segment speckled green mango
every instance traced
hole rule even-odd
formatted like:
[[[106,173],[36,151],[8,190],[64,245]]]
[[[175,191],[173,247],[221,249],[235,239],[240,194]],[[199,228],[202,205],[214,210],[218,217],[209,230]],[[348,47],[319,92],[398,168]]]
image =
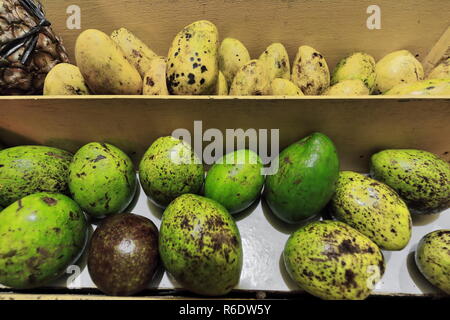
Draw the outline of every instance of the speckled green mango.
[[[362,300],[368,297],[373,289],[384,273],[385,267],[384,258],[382,253],[375,243],[351,227],[339,221],[318,221],[310,224],[298,230],[287,241],[283,254],[286,269],[294,281],[304,290],[313,295],[326,300]]]
[[[201,161],[192,149],[190,145],[185,142],[169,136],[160,138],[153,143],[144,156],[140,163],[139,172],[140,182],[146,194],[158,205],[165,208],[171,201],[184,194],[191,193],[196,194],[200,192],[204,181],[204,169]]]
[[[323,55],[313,48],[308,46],[301,46],[299,48],[294,61],[292,69],[292,74],[291,79],[294,84],[298,86],[305,95],[321,95],[330,85],[330,72],[326,61]]]
[[[272,80],[270,84],[270,88],[268,94],[268,95],[279,96],[301,96],[305,95],[302,92],[295,84],[288,80],[279,78],[275,78],[277,79]]]
[[[246,47],[239,40],[232,38],[225,38],[222,42],[219,48],[219,69],[224,75],[227,81],[228,86],[231,86],[233,80],[236,74],[242,66],[246,64],[251,60],[250,55]]]
[[[409,242],[411,238],[412,226],[411,216],[406,205],[396,192],[386,185],[356,172],[345,171],[340,173],[336,188],[336,192],[333,197],[330,206],[334,217],[356,229],[374,242],[381,248],[387,250],[402,250]]]
[[[371,174],[373,178],[386,184],[395,190],[406,203],[410,209],[412,213],[430,214],[440,212],[450,207],[450,165],[445,161],[433,154],[422,150],[400,149],[395,150],[386,150],[373,155],[371,159]]]
[[[376,93],[384,93],[388,91],[398,84],[407,83],[412,83],[424,79],[424,72],[422,64],[407,50],[401,50],[390,53],[377,62],[375,69],[376,75],[376,84],[375,89]]]
[[[229,91],[227,81],[225,77],[221,71],[219,71],[219,75],[218,80],[216,85],[215,94],[219,96],[224,96],[228,95]]]
[[[167,85],[170,94],[179,95],[198,95],[209,94],[213,92],[217,81],[219,68],[218,65],[218,57],[219,35],[216,26],[212,23],[206,20],[202,20],[190,24],[180,31],[173,41],[168,53],[167,72]]]
[[[72,197],[80,206],[85,212],[94,217],[99,218],[112,214],[123,212],[129,205],[133,199],[137,186],[136,173],[133,167],[133,163],[125,153],[111,144],[93,142],[86,145],[79,149],[75,155],[69,169],[69,187]]]
[[[441,63],[437,66],[428,74],[427,79],[450,79],[450,58],[447,58],[446,60]]]
[[[416,264],[423,275],[434,285],[450,296],[450,229],[445,230],[438,230],[430,233],[421,239],[418,245],[415,255]]]
[[[73,200],[64,195],[53,193],[37,193],[18,200],[0,213],[0,273],[0,284],[17,289],[30,289],[47,285],[65,273],[67,267],[75,262],[83,251],[87,238],[87,222],[81,209]]]
[[[178,198],[170,204],[163,214],[160,230],[159,245],[160,255],[165,268],[183,288],[198,294],[208,296],[219,296],[227,294],[239,283],[243,260],[242,244],[239,231],[234,221],[225,208],[213,200],[190,194],[186,194]]]
[[[290,73],[291,75],[289,56],[283,44],[279,43],[273,43],[260,55],[259,60],[264,63],[268,72],[270,79],[280,78],[290,80]]]
[[[352,96],[369,95],[370,92],[366,85],[360,80],[343,80],[328,88],[322,95],[329,96]]]
[[[446,79],[438,79],[424,80],[415,82],[408,84],[401,84],[397,85],[387,92],[386,91],[385,95],[444,95],[450,95],[450,78]]]
[[[18,146],[0,151],[0,205],[5,207],[25,196],[39,192],[52,192],[68,194],[68,168],[73,156],[68,152],[55,148],[40,146]]]
[[[335,186],[339,173],[339,160],[336,149],[332,141],[326,135],[319,133],[315,133],[284,149],[281,153],[275,160],[272,167],[279,167],[277,174],[267,176],[266,181],[266,185],[264,194],[268,204],[274,214],[284,221],[290,223],[297,223],[318,214],[325,206],[334,194]]]
[[[258,155],[254,152],[250,150],[240,150],[228,154],[217,161],[215,165],[209,170],[206,179],[204,192],[206,197],[214,200],[222,205],[232,214],[240,212],[248,208],[260,196],[264,181],[263,165]]]
[[[331,85],[334,85],[344,80],[361,80],[369,90],[371,92],[373,91],[375,84],[376,77],[375,68],[376,63],[374,58],[366,53],[360,52],[356,52],[343,59],[338,63],[333,72],[331,79]]]
[[[230,96],[245,96],[262,95],[266,95],[270,88],[270,78],[264,64],[259,60],[252,60],[246,64],[237,72],[235,77],[231,85],[230,90]]]

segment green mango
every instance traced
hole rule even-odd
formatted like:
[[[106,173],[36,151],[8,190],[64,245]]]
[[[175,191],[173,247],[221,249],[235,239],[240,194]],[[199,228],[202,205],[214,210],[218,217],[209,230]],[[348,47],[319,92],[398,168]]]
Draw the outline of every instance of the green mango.
[[[264,184],[263,165],[258,155],[254,152],[250,150],[240,150],[228,154],[217,161],[215,165],[208,172],[205,183],[205,196],[216,201],[221,204],[232,214],[240,212],[246,209],[257,200],[260,195]]]
[[[232,217],[225,208],[213,200],[192,194],[187,194],[181,196],[171,203],[164,212],[160,228],[159,249],[162,261],[167,271],[175,278],[178,283],[191,292],[207,296],[219,296],[227,294],[239,283],[243,260],[242,244],[239,231]]]
[[[192,23],[179,32],[173,41],[167,56],[167,87],[170,94],[177,95],[198,95],[209,94],[213,92],[218,78],[219,66],[219,57],[218,53],[219,41],[219,36],[217,28],[214,24],[205,20]]]
[[[284,149],[281,153],[275,160],[273,167],[279,168],[277,173],[273,175],[269,175],[266,180],[265,197],[269,206],[277,217],[288,223],[297,223],[313,216],[320,212],[325,206],[331,198],[335,190],[335,184],[338,178],[339,172],[339,160],[336,149],[332,141],[326,135],[319,133],[315,133]]]
[[[384,273],[385,267],[384,258],[380,249],[369,239],[351,227],[339,221],[318,221],[310,224],[298,230],[288,239],[283,253],[283,257],[288,273],[300,288],[317,297],[328,300],[342,300],[346,299],[357,300],[362,300],[368,297],[373,289]]]
[[[428,281],[429,281],[450,296],[450,230],[438,230],[430,233],[423,237],[419,243],[415,255],[416,263],[419,269]]]
[[[133,163],[125,153],[116,147],[110,144],[94,142],[86,145],[79,149],[74,156],[69,168],[69,187],[72,197],[80,206],[85,212],[94,217],[99,218],[112,214],[123,212],[129,205],[134,197],[137,185],[136,173],[133,167]]]
[[[330,203],[331,210],[334,216],[339,220],[351,226],[366,236],[383,249],[390,250],[402,250],[410,241],[412,230],[412,223],[410,213],[406,205],[396,192],[386,185],[356,172],[345,171],[340,173],[336,188],[336,192],[333,197]]]
[[[71,199],[64,195],[53,193],[38,193],[24,197],[0,212],[0,273],[0,284],[17,289],[30,289],[45,286],[59,277],[65,272],[67,267],[77,260],[84,249],[88,234],[87,223],[81,208]]]
[[[52,192],[68,194],[68,168],[72,158],[72,154],[62,150],[54,148],[42,146],[18,146],[0,151],[0,205],[5,207],[22,198],[28,195],[39,192]]]
[[[361,80],[369,90],[371,93],[375,86],[376,77],[375,68],[376,63],[374,58],[366,53],[360,52],[356,52],[341,60],[337,65],[333,72],[331,79],[331,85],[334,85],[342,81],[347,80]]]
[[[140,182],[146,194],[158,205],[165,208],[172,201],[183,194],[191,193],[196,194],[200,192],[204,181],[205,172],[201,161],[192,149],[190,145],[185,142],[169,136],[157,139],[146,152],[140,163],[139,172]]]
[[[431,214],[440,212],[450,207],[450,165],[445,161],[433,154],[422,150],[402,149],[396,149],[392,150],[386,150],[373,155],[371,159],[371,174],[373,178],[386,184],[395,190],[406,203],[410,209],[412,213],[427,214]]]

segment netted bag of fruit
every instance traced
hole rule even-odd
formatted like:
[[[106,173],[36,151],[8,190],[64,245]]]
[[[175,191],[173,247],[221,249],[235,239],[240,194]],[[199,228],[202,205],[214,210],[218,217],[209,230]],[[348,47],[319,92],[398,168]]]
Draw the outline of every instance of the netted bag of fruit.
[[[43,86],[46,75],[56,64],[63,62],[68,62],[68,56],[60,38],[54,33],[50,26],[50,22],[46,19],[43,8],[40,2],[36,0],[0,0],[0,95],[35,95],[42,94]]]

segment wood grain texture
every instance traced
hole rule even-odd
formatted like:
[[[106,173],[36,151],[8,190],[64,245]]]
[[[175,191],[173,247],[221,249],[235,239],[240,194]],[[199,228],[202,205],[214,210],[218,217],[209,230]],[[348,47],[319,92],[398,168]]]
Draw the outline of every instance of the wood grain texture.
[[[450,57],[450,27],[448,27],[444,33],[430,51],[422,63],[423,63],[425,75],[427,75],[438,65],[442,62]]]
[[[260,97],[236,98],[228,97],[93,97],[89,99],[80,97],[56,98],[0,98],[0,137],[7,145],[38,144],[53,146],[75,151],[84,144],[93,141],[105,141],[124,149],[137,163],[145,151],[158,137],[171,134],[175,129],[185,128],[193,132],[194,121],[203,120],[203,132],[210,128],[217,128],[223,132],[227,129],[280,129],[280,143],[282,148],[315,131],[320,131],[331,137],[336,144],[342,161],[342,168],[367,172],[370,155],[379,150],[387,148],[416,148],[428,150],[450,160],[450,110],[448,98],[425,98],[395,99],[384,97],[349,98],[339,99],[319,97],[288,98]]]
[[[54,28],[61,34],[72,58],[76,38],[81,30],[68,30],[66,26],[67,15],[66,10],[69,5],[78,5],[81,9],[81,29],[97,28],[109,33],[116,28],[125,27],[132,31],[160,55],[166,55],[173,38],[184,26],[196,20],[209,19],[218,26],[221,38],[229,36],[238,38],[248,47],[252,56],[257,58],[270,43],[279,41],[285,44],[292,60],[298,47],[306,44],[316,48],[327,58],[330,67],[334,67],[338,60],[352,52],[361,50],[371,54],[377,59],[392,51],[400,49],[408,49],[422,60],[449,25],[450,0],[401,0],[397,1],[385,0],[374,1],[361,0],[357,1],[351,0],[330,1],[326,0],[184,0],[169,1],[165,0],[132,0],[128,1],[88,0],[79,1],[69,0],[43,0],[49,20],[53,22]],[[368,6],[373,4],[380,6],[382,21],[381,30],[369,30],[366,26],[366,21],[369,16],[366,12]]]

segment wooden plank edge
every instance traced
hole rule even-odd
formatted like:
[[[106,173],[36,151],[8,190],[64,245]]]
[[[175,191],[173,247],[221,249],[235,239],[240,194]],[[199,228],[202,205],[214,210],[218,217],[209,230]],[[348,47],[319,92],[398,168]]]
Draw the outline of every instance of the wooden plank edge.
[[[445,59],[450,57],[450,25],[430,51],[429,53],[422,62],[424,69],[425,77],[439,64]]]

